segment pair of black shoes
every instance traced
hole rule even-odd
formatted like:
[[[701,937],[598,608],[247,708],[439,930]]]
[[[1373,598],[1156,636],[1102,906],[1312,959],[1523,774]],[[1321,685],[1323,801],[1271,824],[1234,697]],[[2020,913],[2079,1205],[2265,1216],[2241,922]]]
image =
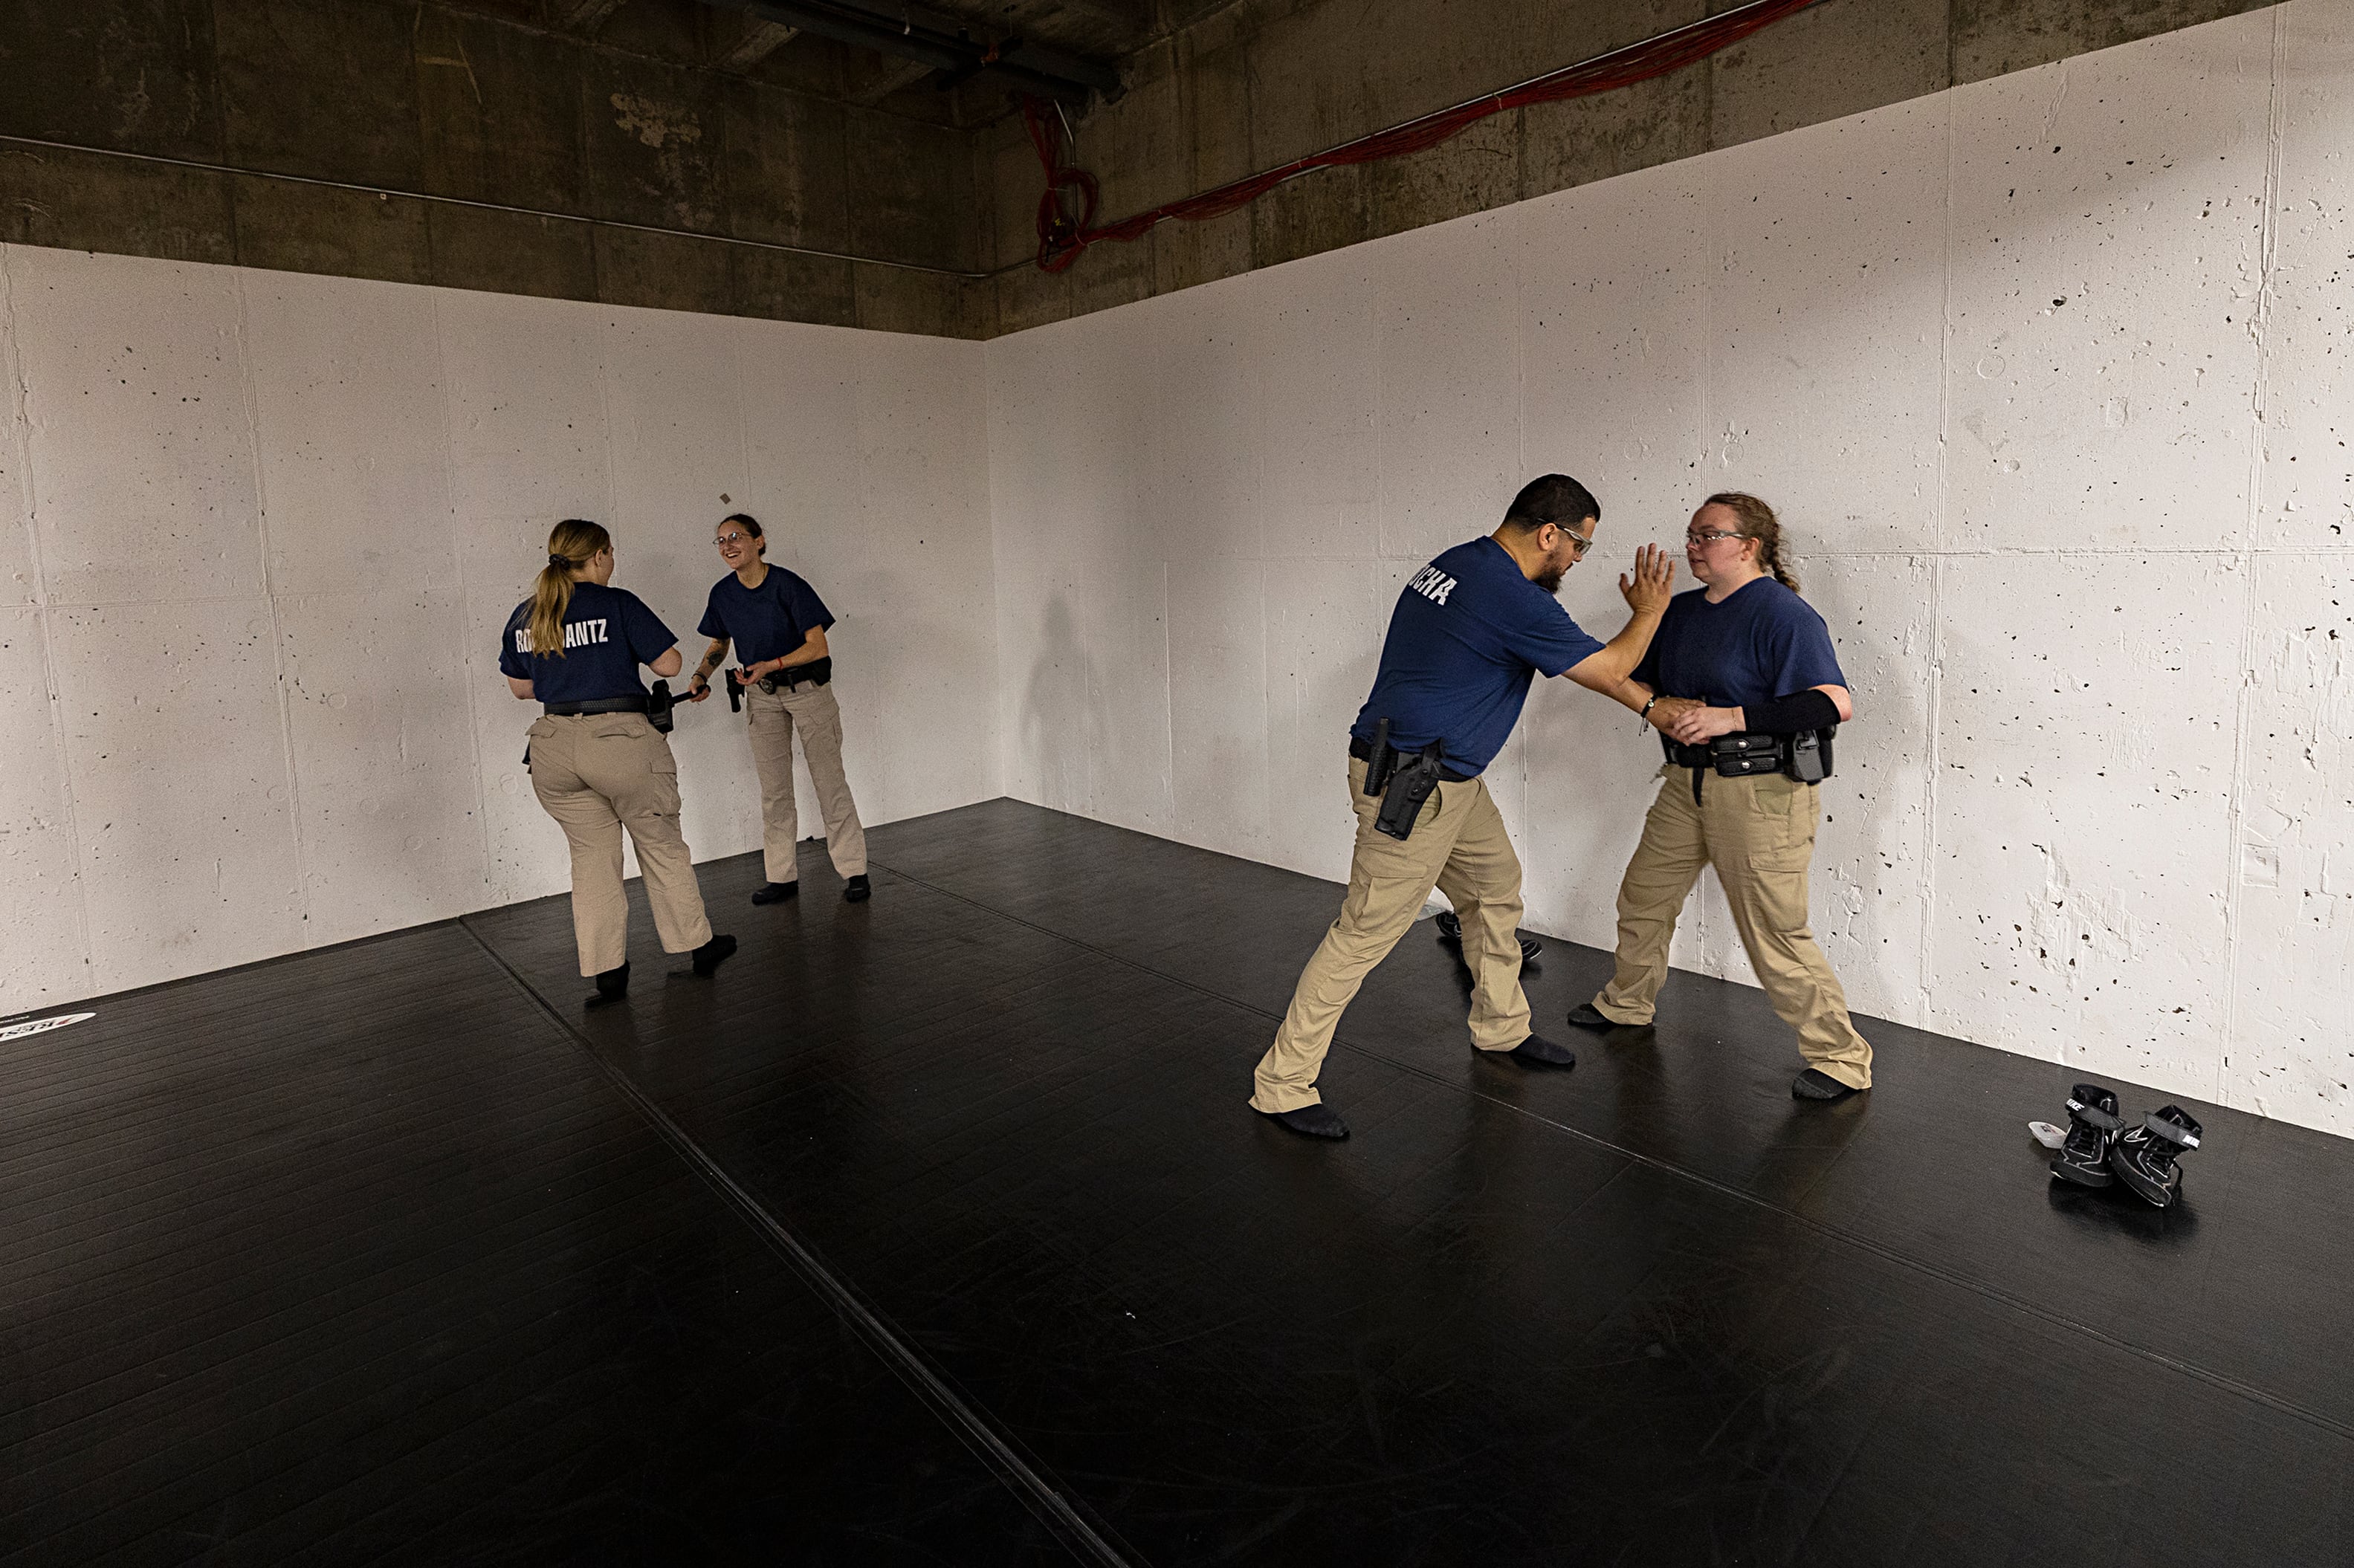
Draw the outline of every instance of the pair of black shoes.
[[[1346,1122],[1328,1106],[1320,1103],[1288,1111],[1261,1114],[1289,1130],[1306,1137],[1334,1140],[1344,1139],[1350,1135]],[[1509,1051],[1489,1053],[1528,1067],[1567,1070],[1575,1067],[1576,1059],[1573,1050],[1533,1034]]]
[[[1442,942],[1459,947],[1461,938],[1460,916],[1451,911],[1442,911],[1434,917]],[[1524,966],[1535,963],[1543,950],[1542,944],[1535,938],[1522,935],[1517,937]]]
[[[1840,1101],[1864,1091],[1845,1084],[1817,1068],[1808,1066],[1791,1082],[1791,1093],[1794,1099],[1823,1103]],[[1591,1002],[1580,1004],[1567,1014],[1570,1024],[1598,1033],[1608,1033],[1621,1030],[1651,1031],[1651,1024],[1624,1025],[1600,1012]]]
[[[751,902],[758,906],[765,906],[785,901],[797,896],[799,885],[797,881],[787,883],[767,882],[751,895]],[[844,901],[851,903],[864,902],[871,897],[871,884],[868,876],[863,874],[847,878],[843,895]]]
[[[2139,1127],[2127,1127],[2120,1116],[2115,1092],[2096,1085],[2074,1085],[2067,1104],[2071,1126],[2051,1166],[2053,1179],[2100,1190],[2120,1181],[2137,1196],[2162,1209],[2178,1200],[2181,1188],[2180,1157],[2199,1147],[2203,1132],[2200,1123],[2178,1106],[2168,1105],[2147,1114]]]
[[[737,950],[737,940],[732,935],[717,934],[692,952],[689,969],[671,971],[671,978],[709,978],[716,969]],[[631,967],[626,962],[613,969],[600,972],[594,977],[595,990],[584,1003],[591,1009],[622,1001],[626,997]]]

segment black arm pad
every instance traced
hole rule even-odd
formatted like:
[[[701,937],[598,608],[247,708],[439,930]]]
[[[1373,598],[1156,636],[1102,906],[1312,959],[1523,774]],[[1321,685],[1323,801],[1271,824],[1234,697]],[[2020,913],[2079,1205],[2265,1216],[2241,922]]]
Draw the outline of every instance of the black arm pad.
[[[1841,721],[1837,705],[1827,693],[1811,688],[1795,694],[1744,708],[1745,727],[1752,732],[1786,735],[1833,727]]]

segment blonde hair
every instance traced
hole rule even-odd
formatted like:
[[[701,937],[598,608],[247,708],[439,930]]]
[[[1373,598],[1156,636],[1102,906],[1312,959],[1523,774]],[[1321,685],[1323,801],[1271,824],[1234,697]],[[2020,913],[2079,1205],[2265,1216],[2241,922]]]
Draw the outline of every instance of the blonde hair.
[[[1741,535],[1759,541],[1759,565],[1779,583],[1795,593],[1800,585],[1785,566],[1781,556],[1782,534],[1774,508],[1759,498],[1744,493],[1721,493],[1709,496],[1704,504],[1724,506],[1735,513]]]
[[[535,581],[528,629],[534,653],[564,658],[563,620],[569,607],[575,585],[571,574],[610,547],[610,536],[603,526],[583,519],[567,519],[557,524],[548,540],[549,559]]]

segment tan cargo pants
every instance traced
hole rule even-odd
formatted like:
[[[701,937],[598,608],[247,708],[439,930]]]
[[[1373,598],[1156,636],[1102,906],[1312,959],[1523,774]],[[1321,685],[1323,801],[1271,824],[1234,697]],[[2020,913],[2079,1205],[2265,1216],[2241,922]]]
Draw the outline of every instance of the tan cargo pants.
[[[1509,1051],[1529,1037],[1530,1010],[1519,981],[1522,958],[1517,933],[1522,913],[1522,867],[1484,780],[1438,784],[1407,840],[1400,842],[1374,829],[1381,800],[1362,793],[1367,764],[1352,758],[1348,771],[1350,800],[1358,820],[1348,888],[1341,910],[1304,969],[1274,1044],[1256,1068],[1253,1107],[1274,1114],[1321,1102],[1315,1082],[1341,1016],[1368,973],[1402,939],[1435,885],[1447,894],[1461,920],[1463,955],[1475,978],[1469,1023],[1474,1044],[1482,1050]]]
[[[639,713],[542,716],[528,730],[531,776],[535,792],[546,810],[564,828],[571,850],[573,913],[581,975],[593,976],[620,967],[627,959],[628,907],[623,883],[622,832],[625,826],[636,848],[659,937],[665,952],[690,952],[712,938],[689,852],[680,830],[676,766],[666,739]]]
[[[1662,768],[1663,782],[1618,891],[1616,969],[1612,980],[1592,1004],[1607,1018],[1629,1025],[1650,1023],[1680,911],[1704,864],[1715,867],[1744,948],[1776,1013],[1797,1031],[1801,1054],[1808,1065],[1854,1089],[1871,1086],[1872,1048],[1852,1025],[1840,984],[1808,929],[1808,873],[1819,814],[1819,787],[1774,774],[1735,779],[1706,774],[1695,806],[1690,770],[1670,766]]]
[[[746,693],[756,769],[761,785],[765,876],[771,883],[791,883],[798,879],[797,843],[799,824],[792,762],[792,740],[797,726],[824,823],[829,853],[836,873],[845,878],[867,873],[865,840],[843,766],[843,734],[838,705],[830,683],[765,692],[755,686]]]

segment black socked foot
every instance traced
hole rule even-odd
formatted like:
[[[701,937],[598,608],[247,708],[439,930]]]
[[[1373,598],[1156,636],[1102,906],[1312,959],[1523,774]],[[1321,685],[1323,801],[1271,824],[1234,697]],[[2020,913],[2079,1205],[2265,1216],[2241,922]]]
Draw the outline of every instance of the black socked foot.
[[[1794,1098],[1823,1102],[1841,1100],[1861,1092],[1835,1079],[1817,1069],[1809,1067],[1801,1072],[1792,1082],[1791,1092]]]
[[[1567,1069],[1575,1066],[1576,1055],[1571,1049],[1539,1036],[1532,1035],[1504,1054],[1524,1065]]]
[[[714,973],[719,965],[737,951],[738,942],[732,935],[719,934],[695,950],[692,956],[692,974],[697,978],[707,978]]]
[[[1259,1113],[1288,1130],[1305,1137],[1331,1140],[1347,1139],[1350,1132],[1345,1121],[1329,1107],[1320,1103],[1283,1112]]]
[[[587,1007],[596,1008],[623,1000],[626,996],[630,975],[630,965],[626,960],[620,967],[597,974],[594,979],[597,991],[584,1001]]]
[[[854,903],[863,902],[871,897],[872,889],[869,877],[864,874],[848,878],[843,896],[845,902]]]
[[[796,897],[798,891],[798,882],[769,882],[751,895],[751,902],[757,906],[766,906],[782,902]]]

